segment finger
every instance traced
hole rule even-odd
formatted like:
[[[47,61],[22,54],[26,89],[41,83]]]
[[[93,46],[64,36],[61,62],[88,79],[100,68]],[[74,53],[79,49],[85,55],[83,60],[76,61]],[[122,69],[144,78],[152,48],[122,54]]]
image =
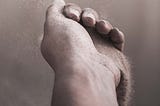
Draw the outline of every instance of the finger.
[[[65,4],[64,0],[53,0],[52,4],[49,6],[46,12],[46,17],[44,27],[44,36],[48,35],[48,29],[49,31],[51,27],[52,29],[53,31],[53,29],[58,23],[62,23],[63,19],[64,21],[64,16],[62,14],[62,9],[63,9]]]
[[[46,15],[47,17],[52,16],[54,17],[55,16],[61,15],[62,13],[62,9],[64,8],[65,4],[64,0],[53,0],[52,4],[48,7]]]
[[[96,29],[99,33],[105,35],[106,37],[108,33],[109,35],[109,32],[113,29],[112,25],[107,21],[105,20],[101,20],[97,22],[96,25]]]
[[[76,21],[79,22],[80,20],[80,16],[82,11],[80,7],[78,5],[71,3],[69,3],[65,5],[63,12],[66,17]]]
[[[110,33],[109,35],[112,41],[119,50],[123,50],[125,39],[124,34],[117,28],[113,28]]]
[[[109,36],[110,36],[112,41],[116,43],[123,43],[125,41],[124,34],[117,28],[113,28],[111,31]]]
[[[90,27],[94,27],[96,23],[96,22],[98,19],[98,15],[96,11],[90,8],[86,8],[83,10],[82,17],[82,21],[84,25]]]

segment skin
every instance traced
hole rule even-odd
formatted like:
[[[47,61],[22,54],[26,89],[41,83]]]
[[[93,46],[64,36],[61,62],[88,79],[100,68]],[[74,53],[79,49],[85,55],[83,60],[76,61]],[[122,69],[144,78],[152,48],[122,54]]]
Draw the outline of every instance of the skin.
[[[122,32],[112,26],[108,21],[99,19],[97,13],[93,9],[87,8],[82,10],[81,8],[74,4],[67,4],[62,0],[54,0],[53,4],[48,8],[46,15],[46,19],[44,27],[44,35],[41,46],[41,50],[42,54],[45,59],[55,72],[55,82],[52,99],[52,106],[119,106],[123,106],[127,105],[129,95],[130,91],[130,77],[129,66],[125,57],[122,53],[123,48],[124,44],[124,36]]]

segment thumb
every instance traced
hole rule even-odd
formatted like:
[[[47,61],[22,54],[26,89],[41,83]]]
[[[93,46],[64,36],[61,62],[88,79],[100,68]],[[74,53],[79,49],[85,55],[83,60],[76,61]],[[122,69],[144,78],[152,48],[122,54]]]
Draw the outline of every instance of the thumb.
[[[50,17],[60,15],[62,14],[63,7],[64,9],[65,4],[64,0],[53,0],[52,4],[48,7],[46,15],[46,17],[52,16]]]

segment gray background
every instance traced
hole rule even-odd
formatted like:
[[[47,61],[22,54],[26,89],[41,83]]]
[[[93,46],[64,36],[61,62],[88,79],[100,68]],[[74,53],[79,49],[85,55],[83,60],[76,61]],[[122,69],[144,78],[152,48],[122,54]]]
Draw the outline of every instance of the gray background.
[[[52,0],[0,0],[0,106],[50,106],[51,95],[54,81],[54,74],[49,65],[45,62],[40,53],[39,46],[39,36],[41,36],[43,32],[43,27],[45,12],[46,9]],[[130,60],[132,64],[133,77],[135,82],[134,85],[134,106],[160,106],[160,11],[160,0],[67,0],[67,2],[73,2],[77,3],[82,7],[91,7],[98,11],[103,18],[109,20],[113,25],[118,27],[125,33],[126,37],[126,43],[125,54],[130,57]]]

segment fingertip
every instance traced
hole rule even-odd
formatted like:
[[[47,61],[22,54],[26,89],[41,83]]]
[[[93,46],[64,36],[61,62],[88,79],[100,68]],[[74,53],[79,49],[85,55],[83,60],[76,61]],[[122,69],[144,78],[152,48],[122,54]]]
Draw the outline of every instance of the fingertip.
[[[81,8],[77,5],[72,3],[69,3],[65,5],[63,10],[63,14],[68,18],[69,18],[78,22],[80,21],[80,16],[82,12]]]
[[[53,0],[52,4],[47,8],[46,16],[53,15],[56,14],[55,15],[59,14],[63,13],[62,12],[63,7],[64,9],[65,4],[64,0]],[[54,13],[54,14],[53,14],[53,13]]]
[[[100,34],[107,35],[108,37],[109,32],[113,29],[112,25],[107,21],[105,20],[101,20],[97,22],[96,25],[96,29]]]
[[[98,15],[96,11],[90,8],[85,8],[84,10],[83,8],[82,17],[82,21],[85,26],[90,27],[94,27],[96,23],[96,22],[98,19]]]
[[[110,36],[113,42],[120,44],[120,43],[124,43],[125,42],[125,38],[123,32],[122,32],[117,28],[116,27],[112,29],[110,33]]]

